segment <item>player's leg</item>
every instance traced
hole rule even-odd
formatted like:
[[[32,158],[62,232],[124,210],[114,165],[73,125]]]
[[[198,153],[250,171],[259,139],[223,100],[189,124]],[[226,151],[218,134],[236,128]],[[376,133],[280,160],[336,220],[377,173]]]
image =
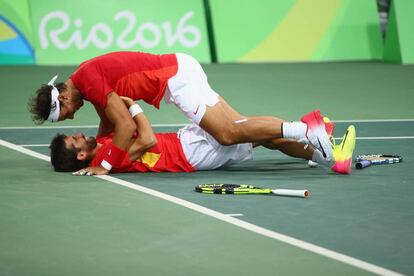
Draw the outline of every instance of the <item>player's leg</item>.
[[[283,120],[277,117],[265,116],[251,117],[241,115],[230,106],[224,99],[220,97],[218,102],[213,106],[207,106],[204,115],[201,120],[200,126],[216,139],[221,145],[230,145],[249,142],[260,142],[265,140],[269,140],[273,138],[282,138],[282,131],[281,127]]]
[[[205,114],[201,121],[200,126],[214,137],[223,145],[230,145],[238,143],[267,141],[284,137],[295,139],[295,140],[310,143],[321,150],[323,158],[329,161],[332,160],[332,147],[329,137],[325,128],[325,123],[319,111],[314,111],[306,115],[302,118],[302,122],[286,122],[280,118],[268,116],[251,117],[243,116],[236,112],[224,99],[220,98],[220,101],[215,105],[211,107],[207,107]],[[299,149],[300,143],[297,146]]]
[[[289,156],[297,158],[301,158],[306,160],[310,160],[317,163],[330,167],[333,165],[333,162],[325,159],[320,151],[314,148],[310,145],[305,148],[303,144],[293,140],[281,138],[279,139],[273,139],[267,142],[259,144],[265,147],[272,150],[278,150]]]
[[[184,112],[189,119],[199,125],[216,139],[221,145],[231,145],[239,143],[254,142],[260,142],[272,139],[283,137],[302,141],[306,143],[312,143],[316,148],[320,148],[324,153],[325,158],[331,159],[332,155],[332,148],[328,137],[324,129],[323,121],[320,113],[313,112],[307,115],[305,119],[300,122],[285,122],[281,119],[269,116],[255,117],[249,117],[243,116],[236,111],[209,86],[206,75],[198,62],[193,58],[187,55],[177,54],[179,69],[176,75],[168,81],[168,87],[165,97],[166,103],[174,103],[178,108]]]
[[[333,158],[331,161],[325,159],[321,152],[317,149],[315,149],[311,146],[304,148],[302,143],[287,139],[274,139],[263,143],[257,144],[273,150],[278,150],[292,157],[301,158],[308,160],[330,167],[335,172],[341,174],[348,174],[351,172],[353,153],[356,142],[356,134],[355,127],[351,125],[348,128],[340,144],[333,147]]]
[[[287,122],[280,118],[269,116],[260,116],[254,117],[242,115],[236,111],[220,96],[218,103],[213,106],[207,106],[201,121],[200,126],[209,133],[222,145],[230,145],[238,143],[255,142],[267,141],[284,137],[310,143],[321,150],[323,157],[329,161],[332,159],[332,146],[326,129],[326,125],[318,109],[302,117],[302,122]],[[329,125],[330,132],[332,132],[331,126]]]
[[[271,141],[263,143],[261,145],[267,148],[272,150],[276,150],[280,151],[289,156],[297,158],[302,158],[308,160],[312,160],[312,157],[314,150],[312,146],[304,147],[304,144],[298,142],[293,140],[281,138],[279,139],[272,139]]]

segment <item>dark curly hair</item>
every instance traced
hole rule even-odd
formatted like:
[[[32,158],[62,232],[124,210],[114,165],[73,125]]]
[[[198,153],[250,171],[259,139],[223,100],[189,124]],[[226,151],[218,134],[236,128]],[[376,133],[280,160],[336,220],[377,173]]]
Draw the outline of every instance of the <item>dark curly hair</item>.
[[[82,161],[77,159],[77,155],[79,150],[74,147],[68,149],[64,140],[66,137],[66,135],[58,133],[53,139],[49,147],[51,151],[51,162],[55,170],[59,172],[72,172],[77,171],[88,166],[90,161]]]
[[[51,93],[52,87],[48,85],[43,85],[36,91],[36,95],[30,98],[28,102],[28,109],[32,114],[32,119],[35,124],[39,125],[43,123],[49,117],[51,106],[50,108],[51,98]],[[58,83],[54,85],[60,93],[65,91],[67,87],[65,83]]]

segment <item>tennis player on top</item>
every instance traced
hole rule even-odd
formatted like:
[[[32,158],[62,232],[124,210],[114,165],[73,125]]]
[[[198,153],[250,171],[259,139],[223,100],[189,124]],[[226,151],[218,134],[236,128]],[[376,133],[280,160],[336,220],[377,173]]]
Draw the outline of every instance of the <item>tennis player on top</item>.
[[[172,54],[156,55],[140,52],[114,52],[93,58],[82,63],[66,82],[54,84],[57,75],[46,85],[41,86],[29,103],[33,119],[38,125],[46,120],[53,122],[74,118],[74,114],[83,104],[84,100],[91,101],[100,117],[98,136],[106,135],[110,132],[114,132],[112,140],[108,145],[100,163],[95,163],[87,170],[95,174],[104,174],[109,172],[112,168],[120,165],[125,158],[136,126],[119,96],[124,96],[143,101],[159,109],[162,98],[168,103],[173,103],[194,123],[198,125],[222,145],[232,145],[240,143],[266,141],[277,138],[287,138],[311,144],[322,152],[324,157],[328,161],[332,160],[332,145],[325,130],[321,114],[317,110],[302,117],[302,121],[294,122],[287,122],[275,117],[247,117],[240,114],[235,110],[209,86],[206,75],[198,62],[190,56],[185,54]]]
[[[128,154],[124,156],[119,165],[113,166],[111,172],[191,172],[201,170],[210,170],[252,159],[252,148],[261,145],[270,149],[279,150],[291,156],[309,160],[329,166],[337,173],[347,174],[351,172],[352,155],[355,144],[355,128],[351,125],[341,144],[333,148],[334,162],[327,161],[322,155],[320,151],[310,146],[305,149],[301,143],[284,138],[278,138],[260,143],[245,143],[228,146],[221,145],[209,134],[194,123],[181,128],[177,133],[160,133],[154,134],[151,125],[142,111],[131,111],[132,117],[136,124],[136,130],[133,142],[127,149]],[[105,159],[107,150],[111,147],[113,135],[109,134],[96,137],[86,137],[81,133],[76,134],[68,136],[61,134],[56,135],[51,144],[51,161],[56,171],[69,171],[79,175],[90,175],[94,173],[83,168],[90,166],[97,166]],[[132,108],[138,104],[128,98],[122,97],[127,107],[131,110],[140,110]],[[327,123],[326,127],[329,133],[333,133],[333,123]]]

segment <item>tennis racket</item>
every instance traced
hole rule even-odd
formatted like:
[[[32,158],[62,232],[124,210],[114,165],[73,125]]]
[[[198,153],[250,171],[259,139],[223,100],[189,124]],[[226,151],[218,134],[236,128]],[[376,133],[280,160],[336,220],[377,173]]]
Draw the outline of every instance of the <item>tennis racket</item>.
[[[368,155],[357,155],[356,158],[356,162],[355,167],[358,169],[362,169],[372,165],[389,164],[402,162],[402,157],[398,155],[375,154],[370,154]]]
[[[208,194],[232,194],[236,195],[257,194],[265,194],[270,195],[289,196],[300,197],[307,198],[310,194],[308,190],[298,190],[284,189],[280,189],[260,188],[255,186],[242,184],[202,184],[195,187],[195,191],[198,192]]]

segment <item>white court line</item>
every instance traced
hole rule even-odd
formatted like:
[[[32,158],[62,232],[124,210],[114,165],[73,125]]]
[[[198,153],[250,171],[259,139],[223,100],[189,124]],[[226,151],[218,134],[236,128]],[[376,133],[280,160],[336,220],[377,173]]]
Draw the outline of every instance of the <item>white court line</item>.
[[[377,123],[384,122],[414,122],[414,119],[358,119],[354,120],[332,120],[332,122],[345,123],[358,123],[356,122],[364,123],[379,122]]]
[[[232,214],[224,214],[231,217],[238,217],[245,216],[243,214],[239,213],[236,213]]]
[[[51,145],[49,144],[22,144],[18,146],[25,147],[48,147]]]
[[[29,129],[62,129],[81,128],[98,128],[98,125],[88,125],[70,126],[61,126],[55,125],[57,126],[26,126],[20,127],[22,126],[14,127],[0,127],[1,130],[12,130]]]
[[[173,203],[198,212],[253,232],[303,249],[344,263],[370,272],[382,275],[403,275],[393,271],[340,253],[291,237],[250,223],[227,215],[188,201],[136,184],[110,176],[106,175],[103,176],[95,176],[95,177],[135,190],[160,198]],[[47,156],[8,142],[0,139],[0,145],[37,158],[50,162],[50,158]]]
[[[89,125],[67,126],[61,126],[55,125],[53,126],[33,126],[11,127],[0,127],[0,130],[26,129],[63,129],[84,128],[98,128],[98,125]],[[345,123],[354,123],[358,122],[362,123],[381,122],[414,122],[414,119],[366,119],[368,120],[361,119],[357,119],[355,120],[332,120],[332,122]],[[156,127],[182,127],[188,124],[154,124],[151,126]]]
[[[38,158],[45,161],[50,162],[50,157],[47,156],[25,148],[3,140],[1,138],[0,141],[0,145],[11,149],[22,153],[30,156]]]
[[[414,136],[393,136],[385,137],[387,136],[381,137],[376,137],[372,136],[374,137],[356,137],[356,140],[386,140],[403,139],[414,139]],[[334,137],[335,141],[336,140],[342,139],[342,137]]]
[[[358,137],[355,139],[360,140],[385,140],[402,139],[413,139],[414,137],[414,136],[392,136],[390,137]],[[337,139],[342,139],[340,138],[334,138]]]

